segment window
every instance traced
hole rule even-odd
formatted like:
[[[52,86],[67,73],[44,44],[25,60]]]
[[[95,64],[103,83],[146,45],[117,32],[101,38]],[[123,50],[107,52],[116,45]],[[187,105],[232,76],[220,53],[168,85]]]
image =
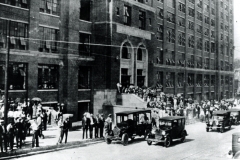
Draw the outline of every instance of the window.
[[[121,71],[121,75],[128,75],[128,69],[124,68],[122,68]]]
[[[189,11],[189,16],[194,17],[194,9],[189,7],[188,9]]]
[[[185,46],[185,33],[181,32],[179,32],[178,40],[178,44],[182,46]]]
[[[189,72],[188,77],[188,81],[187,82],[188,86],[192,87],[194,84],[194,74],[190,74]]]
[[[223,54],[224,54],[224,45],[222,43],[220,46],[220,53]]]
[[[49,14],[58,15],[59,17],[60,13],[60,0],[41,0],[40,8],[40,12],[48,13]]]
[[[215,20],[213,19],[211,19],[211,26],[213,26],[214,28],[215,24]]]
[[[89,56],[91,52],[91,47],[90,42],[91,44],[90,34],[83,33],[79,33],[79,42],[80,40],[79,49],[79,53],[80,55],[84,55]]]
[[[192,35],[190,35],[188,39],[188,44],[190,45],[187,45],[191,48],[194,48],[194,36]]]
[[[215,70],[215,60],[213,59],[211,59],[210,64],[210,69]]]
[[[195,0],[190,0],[188,1],[194,4],[195,2]]]
[[[213,8],[211,8],[211,14],[214,15],[215,15],[215,9]]]
[[[201,87],[202,85],[202,75],[201,74],[197,74],[197,75],[196,79],[197,77],[196,82],[196,87]]]
[[[178,10],[184,13],[186,12],[185,4],[179,2],[179,5]]]
[[[206,58],[205,60],[204,67],[205,69],[209,69],[210,63],[209,58]]]
[[[170,28],[168,28],[167,31],[167,41],[171,43],[175,43],[175,30]]]
[[[198,38],[197,41],[197,49],[202,50],[202,38]]]
[[[197,19],[201,21],[202,21],[202,13],[198,12],[197,13]]]
[[[221,33],[220,38],[222,41],[224,37],[223,38],[223,34],[222,35]]]
[[[172,8],[175,8],[175,0],[168,0],[168,6]]]
[[[7,20],[0,19],[0,48],[6,48],[7,46],[7,29],[8,31],[7,26]]]
[[[225,10],[228,11],[228,5],[225,5]]]
[[[163,72],[159,71],[158,70],[156,75],[157,79],[157,83],[159,86],[163,84]]]
[[[209,29],[207,28],[204,29],[204,34],[205,36],[209,36]]]
[[[197,68],[202,68],[202,57],[198,57],[197,60]]]
[[[57,42],[59,39],[59,30],[50,28],[40,27],[39,27],[40,41],[39,51],[41,52],[56,53],[58,50],[58,42]]]
[[[210,21],[209,17],[205,16],[205,23],[208,24],[210,23]]]
[[[166,75],[166,87],[169,88],[173,88],[174,86],[174,73],[170,72],[167,72]]]
[[[142,61],[143,59],[143,53],[141,48],[138,48],[137,55],[137,60]]]
[[[228,22],[229,18],[229,17],[230,16],[226,15],[226,19]]]
[[[214,53],[215,51],[215,43],[213,42],[211,42],[211,52]]]
[[[38,65],[38,89],[57,89],[58,87],[58,66],[54,65]]]
[[[27,81],[27,65],[23,63],[9,63],[9,69],[8,80],[9,78],[8,88],[11,90],[24,90],[26,89]],[[5,84],[5,63],[0,63],[0,89],[4,90]]]
[[[205,75],[204,78],[204,86],[209,86],[209,75]]]
[[[127,47],[125,43],[122,48],[122,58],[125,59],[130,59],[130,55],[131,51],[130,53],[130,47]]]
[[[223,9],[223,1],[221,0],[220,5]]]
[[[142,76],[143,74],[143,70],[141,69],[137,69],[137,76]]]
[[[199,8],[202,8],[203,5],[202,0],[198,0],[197,5]]]
[[[222,11],[220,14],[220,15],[222,19],[224,18],[223,13]]]
[[[184,27],[185,27],[185,18],[179,17],[178,22],[179,26]]]
[[[167,13],[167,21],[173,23],[175,23],[175,14],[168,12]]]
[[[153,25],[152,24],[152,21],[150,17],[149,19],[149,26]]]
[[[177,66],[181,66],[184,67],[185,65],[185,54],[183,53],[181,53],[181,55],[178,60],[177,64],[179,65]]]
[[[146,22],[146,15],[144,11],[139,11],[139,29],[145,30],[146,28],[145,24]]]
[[[161,48],[159,51],[159,56],[156,57],[157,63],[159,64],[163,64],[163,50]]]
[[[91,68],[89,67],[81,66],[80,68],[79,66],[78,73],[78,89],[90,89],[90,84]]]
[[[169,50],[170,54],[167,54],[166,57],[166,65],[175,65],[175,51],[170,51]]]
[[[220,26],[221,29],[224,29],[223,23],[221,23]]]
[[[211,86],[214,86],[215,84],[215,75],[211,75]]]
[[[28,24],[17,22],[11,21],[10,26],[10,48],[12,49],[27,50],[27,39],[25,38],[28,38]],[[3,35],[3,39],[6,40],[5,28],[2,29]],[[1,21],[2,21],[3,28],[6,22],[7,21],[3,22],[5,20],[0,20]],[[0,27],[0,31],[1,33],[1,29]]]
[[[204,11],[209,12],[210,8],[209,9],[209,5],[205,4],[204,5]]]
[[[192,30],[194,30],[194,22],[188,21],[188,28]]]
[[[215,38],[215,31],[211,31],[211,38]]]
[[[205,51],[208,52],[209,52],[210,48],[209,43],[209,41],[205,41]]]
[[[157,39],[159,40],[163,40],[163,25],[159,25],[159,27],[157,29]]]
[[[184,73],[178,73],[177,83],[178,87],[183,87],[184,83]]]
[[[131,25],[131,7],[124,5],[124,25],[132,26]]]
[[[197,25],[197,31],[198,33],[202,33],[202,29],[203,30],[201,25]]]
[[[163,17],[163,9],[161,8],[157,8],[158,17],[162,19],[163,19],[164,15]]]
[[[229,27],[228,25],[225,25],[225,31],[228,31]]]
[[[16,0],[0,0],[0,3],[9,4],[10,5],[19,7],[24,8],[29,8],[29,2],[30,4],[29,0],[20,0],[22,1]]]
[[[120,15],[120,11],[119,7],[116,7],[116,15],[119,16]]]

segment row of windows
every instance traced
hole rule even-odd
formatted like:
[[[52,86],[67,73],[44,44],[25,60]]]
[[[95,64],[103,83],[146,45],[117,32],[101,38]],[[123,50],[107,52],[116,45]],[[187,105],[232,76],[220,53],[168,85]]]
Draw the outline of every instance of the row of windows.
[[[0,0],[0,3],[9,4],[10,5],[19,7],[24,8],[29,8],[30,2],[30,0]]]
[[[56,65],[38,65],[38,89],[57,89],[58,87],[59,67]],[[14,90],[25,90],[26,88],[28,74],[27,71],[27,64],[21,63],[10,63],[9,68],[9,89]],[[90,87],[90,68],[88,67],[79,67],[78,76],[78,89],[89,89]],[[0,89],[4,89],[4,85],[5,83],[4,79],[5,75],[5,64],[1,63],[0,64]]]

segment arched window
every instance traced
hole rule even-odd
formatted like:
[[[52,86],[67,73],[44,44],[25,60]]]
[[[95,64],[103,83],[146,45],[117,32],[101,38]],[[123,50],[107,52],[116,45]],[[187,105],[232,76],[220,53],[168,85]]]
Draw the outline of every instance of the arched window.
[[[143,49],[139,48],[137,54],[137,60],[142,61],[143,57],[142,50]]]
[[[125,43],[122,48],[122,58],[126,59],[130,59],[129,58],[128,48]]]

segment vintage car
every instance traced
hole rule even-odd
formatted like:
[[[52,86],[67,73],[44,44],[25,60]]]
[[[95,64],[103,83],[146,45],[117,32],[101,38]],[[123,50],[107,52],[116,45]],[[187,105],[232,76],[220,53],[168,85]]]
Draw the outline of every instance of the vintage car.
[[[172,143],[173,140],[179,140],[182,142],[184,142],[186,135],[187,137],[187,132],[185,129],[185,117],[181,116],[170,116],[166,117],[163,117],[159,119],[159,126],[155,128],[153,128],[151,132],[148,134],[147,139],[147,144],[151,146],[152,142],[164,142],[164,146],[167,147],[169,147]]]
[[[232,109],[227,110],[231,112],[230,115],[230,117],[232,125],[238,125],[240,120],[240,109],[238,108],[230,108]]]
[[[231,112],[229,111],[222,110],[218,111],[214,111],[213,114],[213,118],[206,122],[206,130],[208,133],[210,129],[213,130],[213,129],[217,129],[217,131],[222,133],[224,132],[226,127],[230,130],[231,128],[231,123],[230,114]]]
[[[151,110],[149,109],[142,109],[144,110],[139,110],[127,111],[116,113],[116,125],[112,130],[108,132],[106,138],[106,142],[107,144],[111,144],[112,141],[122,141],[122,143],[125,147],[128,143],[128,141],[129,137],[132,141],[135,137],[136,136],[144,136],[144,140],[145,139],[147,135],[151,130],[152,126],[151,121]]]

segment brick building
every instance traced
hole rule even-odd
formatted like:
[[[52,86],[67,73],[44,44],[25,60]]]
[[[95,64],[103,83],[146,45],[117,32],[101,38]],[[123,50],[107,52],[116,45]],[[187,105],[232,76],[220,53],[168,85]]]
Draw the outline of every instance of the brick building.
[[[233,15],[233,0],[220,1],[216,0],[133,0],[20,0],[0,0],[0,89],[4,89],[5,56],[7,52],[8,33],[10,36],[9,40],[10,54],[9,81],[9,97],[14,98],[40,97],[45,105],[55,105],[59,102],[66,104],[68,113],[74,113],[74,120],[81,120],[83,112],[103,113],[111,106],[116,104],[116,83],[121,82],[123,86],[130,84],[141,86],[153,86],[159,84],[163,86],[162,90],[167,93],[174,94],[182,93],[186,98],[190,96],[196,100],[229,97],[233,96]]]

